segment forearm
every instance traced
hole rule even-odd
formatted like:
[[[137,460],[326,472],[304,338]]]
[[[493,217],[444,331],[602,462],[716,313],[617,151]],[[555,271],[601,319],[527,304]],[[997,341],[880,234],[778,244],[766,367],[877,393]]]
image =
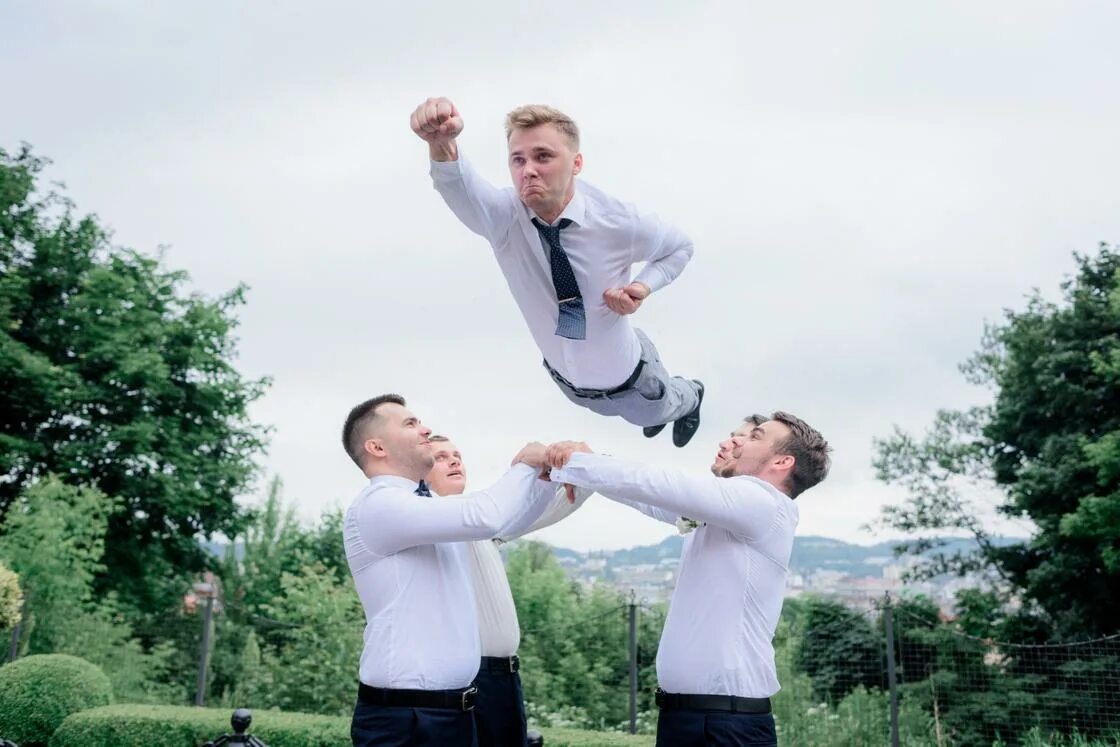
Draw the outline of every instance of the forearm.
[[[412,497],[385,496],[384,500],[372,502],[367,515],[362,517],[361,527],[370,549],[383,555],[420,545],[490,539],[522,512],[537,475],[537,469],[519,463],[489,488],[453,498],[416,499]]]
[[[624,498],[617,495],[604,494],[605,497],[618,503],[631,507],[648,516],[656,520],[669,524],[675,525],[680,516],[664,509],[658,508],[645,503]]]
[[[692,246],[688,246],[662,259],[648,263],[634,279],[634,281],[643,283],[649,287],[651,291],[656,291],[666,286],[675,280],[683,271],[692,255]]]
[[[506,541],[537,531],[557,523],[571,514],[583,505],[594,492],[578,487],[572,488],[575,496],[574,501],[569,501],[566,486],[555,482],[544,482],[545,489],[539,510],[533,511],[531,516],[526,517],[529,521],[519,522],[517,526],[504,531],[501,538]]]
[[[458,158],[458,152],[457,141],[452,140],[441,142],[429,142],[429,153],[431,161],[442,162],[456,161]]]
[[[776,506],[772,496],[763,488],[748,481],[706,476],[693,476],[595,454],[575,453],[564,468],[553,471],[553,479],[578,485],[601,493],[613,499],[623,499],[659,508],[676,517],[686,517],[720,526],[746,538],[758,537],[770,528],[776,514]]]

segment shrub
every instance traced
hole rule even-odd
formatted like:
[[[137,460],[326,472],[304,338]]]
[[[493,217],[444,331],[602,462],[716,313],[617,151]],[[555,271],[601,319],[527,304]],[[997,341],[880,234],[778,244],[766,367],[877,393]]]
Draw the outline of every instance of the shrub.
[[[111,703],[113,699],[111,685],[105,674],[96,666],[80,658],[59,654],[28,656],[0,667],[0,735],[25,746],[46,744],[51,735],[68,716],[77,712]]]
[[[614,732],[599,732],[568,729],[541,729],[546,747],[653,747],[655,738],[651,735],[632,735]]]
[[[231,709],[224,709],[142,705],[112,705],[76,713],[67,718],[51,739],[49,747],[195,747],[230,730]],[[350,744],[350,718],[255,710],[249,732],[272,747],[337,747]],[[653,737],[547,728],[544,732],[548,747],[651,747]]]
[[[222,734],[232,732],[230,721],[232,710],[226,709],[128,704],[102,707],[73,715],[64,722],[51,739],[50,747],[195,747]],[[249,732],[272,747],[336,747],[350,743],[350,718],[261,710],[253,710]]]

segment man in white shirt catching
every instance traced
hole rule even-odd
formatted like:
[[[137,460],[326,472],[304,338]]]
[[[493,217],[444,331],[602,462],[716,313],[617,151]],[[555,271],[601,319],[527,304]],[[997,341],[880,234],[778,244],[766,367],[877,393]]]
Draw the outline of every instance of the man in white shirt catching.
[[[577,179],[583,164],[577,125],[570,117],[548,106],[522,106],[507,115],[506,126],[512,188],[499,189],[482,179],[461,155],[458,140],[464,122],[451,100],[436,97],[421,104],[410,117],[413,131],[429,145],[432,183],[459,220],[490,243],[513,296],[543,356],[545,368],[562,392],[573,402],[602,415],[619,416],[640,427],[651,438],[673,421],[673,443],[684,447],[698,429],[704,388],[700,382],[670,375],[661,362],[654,344],[628,320],[650,294],[673,282],[691,258],[693,247],[687,235]],[[643,262],[648,264],[631,280],[631,265]]]
[[[779,690],[772,641],[779,617],[798,514],[795,498],[824,479],[830,466],[829,447],[820,433],[792,414],[776,412],[763,423],[750,418],[721,443],[709,476],[695,476],[591,453],[585,443],[566,442],[550,445],[546,459],[552,467],[551,479],[592,490],[673,525],[683,518],[695,528],[684,539],[676,588],[671,601],[657,655],[659,721],[656,743],[662,747],[699,747],[703,745],[777,745],[769,698]]]
[[[531,443],[516,456],[514,465],[494,486],[450,500],[433,496],[423,480],[433,465],[431,430],[406,408],[404,398],[393,394],[372,398],[352,409],[343,427],[343,447],[370,481],[345,513],[343,528],[346,557],[367,619],[359,671],[359,693],[352,723],[352,739],[355,747],[378,745],[445,745],[449,747],[476,747],[472,712],[476,690],[470,686],[479,670],[480,644],[466,542],[497,537],[507,525],[517,524],[526,512],[541,512],[532,495],[552,497],[555,486],[537,479],[543,463],[544,445]]]
[[[520,630],[515,606],[502,558],[496,545],[553,524],[569,515],[586,501],[592,492],[538,480],[538,487],[543,486],[553,494],[550,500],[534,500],[535,508],[514,524],[507,526],[498,538],[468,543],[468,553],[481,641],[481,660],[474,686],[478,689],[473,712],[480,745],[486,747],[523,747],[526,743],[526,723],[517,652],[520,640]],[[444,436],[432,435],[434,464],[425,481],[440,496],[458,496],[465,491],[468,474],[459,449]]]

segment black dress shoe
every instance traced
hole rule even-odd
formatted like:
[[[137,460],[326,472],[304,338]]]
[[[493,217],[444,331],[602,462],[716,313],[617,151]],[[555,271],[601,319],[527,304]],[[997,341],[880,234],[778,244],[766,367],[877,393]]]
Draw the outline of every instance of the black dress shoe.
[[[704,385],[698,380],[694,380],[698,388],[698,401],[695,409],[674,423],[672,434],[674,446],[683,447],[692,439],[698,429],[700,422],[700,409],[704,394]]]
[[[660,424],[652,426],[647,426],[642,428],[643,435],[648,438],[654,437],[666,427],[666,424]]]

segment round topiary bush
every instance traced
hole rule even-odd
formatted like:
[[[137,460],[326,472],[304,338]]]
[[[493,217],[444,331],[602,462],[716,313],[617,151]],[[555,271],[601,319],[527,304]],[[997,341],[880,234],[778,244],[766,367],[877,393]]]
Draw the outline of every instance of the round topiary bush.
[[[46,744],[53,733],[66,717],[72,713],[112,703],[112,688],[109,680],[99,667],[78,657],[58,654],[28,656],[0,667],[0,737],[19,743],[24,747]]]

